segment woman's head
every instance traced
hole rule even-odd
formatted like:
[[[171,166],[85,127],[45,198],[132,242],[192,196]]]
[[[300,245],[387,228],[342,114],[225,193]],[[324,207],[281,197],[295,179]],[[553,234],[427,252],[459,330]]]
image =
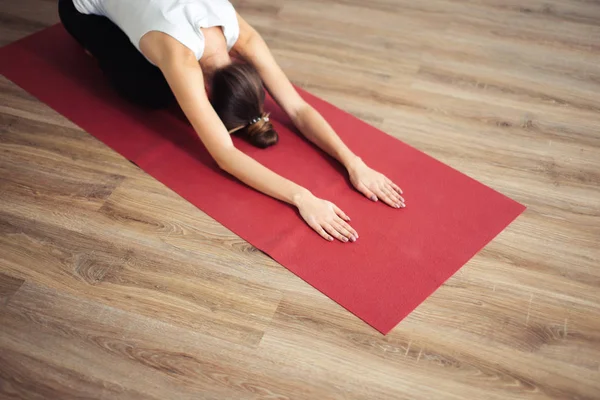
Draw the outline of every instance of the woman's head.
[[[248,64],[242,63],[233,63],[215,71],[212,77],[211,90],[211,104],[229,131],[240,128],[235,131],[243,135],[252,144],[261,148],[266,148],[278,142],[278,136],[263,109],[265,94],[261,79],[255,68]]]

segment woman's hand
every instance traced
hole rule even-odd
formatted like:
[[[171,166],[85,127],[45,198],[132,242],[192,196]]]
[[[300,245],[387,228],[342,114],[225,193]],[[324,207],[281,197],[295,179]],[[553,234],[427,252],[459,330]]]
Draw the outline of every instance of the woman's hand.
[[[302,217],[310,227],[327,240],[331,241],[335,238],[343,242],[355,242],[358,238],[358,234],[347,222],[351,219],[334,204],[328,201],[318,198],[310,193],[305,193],[299,198],[295,202]]]
[[[405,208],[405,202],[401,194],[403,193],[401,189],[384,175],[368,167],[358,156],[348,168],[350,179],[355,188],[368,198],[374,201],[380,199],[389,205],[395,208]]]

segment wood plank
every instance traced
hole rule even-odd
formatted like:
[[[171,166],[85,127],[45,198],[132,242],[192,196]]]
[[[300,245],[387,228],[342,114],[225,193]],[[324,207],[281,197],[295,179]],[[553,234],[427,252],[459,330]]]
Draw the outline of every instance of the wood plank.
[[[0,321],[5,328],[0,340],[0,356],[5,362],[0,363],[0,375],[7,381],[0,389],[5,392],[22,393],[24,397],[40,395],[56,398],[92,397],[107,398],[153,398],[210,399],[237,398],[291,399],[303,382],[285,373],[267,354],[259,354],[245,346],[234,344],[165,322],[159,319],[145,317],[37,285],[26,285],[7,309],[0,310]],[[56,352],[62,353],[61,359],[55,356]],[[315,391],[305,390],[307,394]]]
[[[16,278],[6,274],[0,272],[0,305],[7,305],[12,295],[18,291],[21,286],[25,281],[22,279]]]

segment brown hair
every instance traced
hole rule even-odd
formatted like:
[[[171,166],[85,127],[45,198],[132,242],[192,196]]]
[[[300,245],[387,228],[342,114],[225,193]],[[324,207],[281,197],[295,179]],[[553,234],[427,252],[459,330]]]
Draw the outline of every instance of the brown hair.
[[[230,131],[242,126],[244,126],[235,132],[243,136],[252,144],[262,149],[278,143],[278,136],[263,109],[265,94],[262,82],[258,73],[254,67],[249,64],[241,63],[233,63],[214,72],[211,85],[211,104],[226,127]]]

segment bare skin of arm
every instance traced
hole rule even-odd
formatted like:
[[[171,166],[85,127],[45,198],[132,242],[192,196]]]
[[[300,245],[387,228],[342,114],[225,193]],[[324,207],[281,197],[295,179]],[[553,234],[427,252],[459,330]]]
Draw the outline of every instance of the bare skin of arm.
[[[323,117],[309,104],[302,99],[275,60],[266,44],[258,32],[253,28],[238,14],[238,18],[240,29],[240,36],[232,50],[255,67],[259,73],[268,91],[282,108],[290,117],[297,128],[304,136],[346,167],[352,182],[356,189],[372,200],[380,199],[392,207],[400,208],[405,206],[401,189],[385,176],[367,166],[360,157],[356,156],[344,143]]]
[[[359,235],[346,223],[350,219],[336,206],[330,202],[316,197],[306,189],[270,170],[235,147],[227,130],[212,107],[206,94],[203,74],[198,62],[192,52],[175,39],[163,33],[153,31],[145,35],[140,42],[140,49],[163,73],[183,111],[208,151],[221,168],[248,185],[274,198],[296,206],[304,220],[318,233],[327,240],[354,241]]]

